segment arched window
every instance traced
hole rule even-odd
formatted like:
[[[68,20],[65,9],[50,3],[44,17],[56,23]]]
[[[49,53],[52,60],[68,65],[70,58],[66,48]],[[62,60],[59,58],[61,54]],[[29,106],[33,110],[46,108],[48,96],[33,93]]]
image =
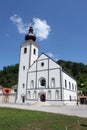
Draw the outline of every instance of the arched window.
[[[46,80],[44,79],[43,78],[40,82],[41,86],[46,86]]]
[[[22,87],[23,88],[25,88],[25,84],[23,82]]]
[[[34,80],[31,80],[31,82],[30,87],[33,88],[34,88]]]
[[[36,49],[34,47],[33,54],[36,55]]]
[[[51,92],[52,91],[48,90],[48,96],[47,94],[48,99],[51,99]]]
[[[27,48],[24,48],[24,54],[27,53]]]
[[[71,94],[69,97],[70,102],[72,99],[71,98]]]
[[[71,83],[69,81],[69,89],[71,89]]]
[[[72,90],[74,90],[74,84],[72,82]]]
[[[23,66],[23,70],[25,70],[25,66]]]
[[[33,96],[35,100],[37,97],[37,93],[38,92],[34,91],[34,95]]]
[[[46,87],[46,82],[45,78],[41,77],[43,78],[40,78],[39,83],[39,87]]]
[[[52,78],[51,81],[51,87],[54,88],[55,86],[55,78]]]
[[[67,80],[65,80],[65,88],[67,88]]]
[[[31,98],[31,94],[30,91],[27,91],[27,99],[30,99]]]
[[[55,98],[58,99],[59,99],[59,90],[56,90],[55,93]]]

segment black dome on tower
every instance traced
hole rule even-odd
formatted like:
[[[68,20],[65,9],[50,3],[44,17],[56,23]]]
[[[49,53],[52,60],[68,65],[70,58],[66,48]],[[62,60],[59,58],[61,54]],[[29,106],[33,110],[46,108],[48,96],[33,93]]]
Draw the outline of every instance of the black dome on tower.
[[[29,34],[25,35],[25,41],[30,40],[36,41],[36,37],[33,33],[33,27],[31,25],[29,29]]]

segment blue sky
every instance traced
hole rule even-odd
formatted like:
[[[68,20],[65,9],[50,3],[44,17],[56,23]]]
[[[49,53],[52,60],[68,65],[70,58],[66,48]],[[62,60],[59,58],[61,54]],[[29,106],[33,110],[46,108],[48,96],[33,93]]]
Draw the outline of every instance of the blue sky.
[[[72,61],[77,62],[81,62],[85,64],[87,64],[87,0],[37,0],[0,0],[0,70],[5,66],[14,64],[19,63],[20,45],[24,40],[25,34],[31,20],[35,28],[37,25],[38,29],[37,36],[37,43],[38,43],[40,47],[39,54],[43,52],[49,55],[55,60],[59,60],[59,59]],[[38,20],[41,24],[36,24],[37,23]]]

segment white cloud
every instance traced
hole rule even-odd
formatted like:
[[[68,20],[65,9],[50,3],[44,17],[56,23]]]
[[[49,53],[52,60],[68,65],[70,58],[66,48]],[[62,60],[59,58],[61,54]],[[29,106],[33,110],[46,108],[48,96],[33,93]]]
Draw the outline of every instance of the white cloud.
[[[14,15],[10,17],[10,20],[15,24],[17,28],[19,33],[22,34],[28,33],[27,32],[28,28],[28,24],[27,23],[23,23],[23,21],[21,17],[20,17],[16,14],[14,14]]]
[[[47,39],[49,34],[51,30],[50,26],[47,24],[46,20],[42,20],[38,18],[33,18],[32,22],[34,23],[32,25],[34,29],[34,32],[36,36],[39,40],[42,40]],[[21,17],[20,17],[16,14],[14,14],[14,15],[10,17],[10,20],[15,24],[17,28],[19,33],[21,34],[25,34],[29,31],[28,30],[30,23],[24,23]]]
[[[50,31],[51,31],[51,28],[50,27],[45,20],[42,20],[38,18],[33,18],[33,23],[34,31],[37,37],[41,40],[47,39],[48,36]]]

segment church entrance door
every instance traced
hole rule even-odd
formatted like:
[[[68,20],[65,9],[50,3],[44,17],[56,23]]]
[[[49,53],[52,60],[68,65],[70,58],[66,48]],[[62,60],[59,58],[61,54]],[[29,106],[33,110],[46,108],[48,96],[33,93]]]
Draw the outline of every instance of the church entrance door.
[[[45,94],[41,94],[40,96],[40,100],[41,102],[45,102],[46,101],[46,97]]]
[[[26,102],[25,101],[25,96],[22,96],[22,103]]]

